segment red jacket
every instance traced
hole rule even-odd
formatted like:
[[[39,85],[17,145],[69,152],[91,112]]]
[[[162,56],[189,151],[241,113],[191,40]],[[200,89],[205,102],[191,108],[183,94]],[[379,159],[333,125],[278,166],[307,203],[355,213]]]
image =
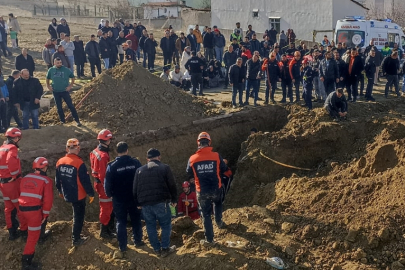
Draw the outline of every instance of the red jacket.
[[[97,179],[104,185],[105,176],[107,167],[107,165],[110,160],[109,154],[107,149],[101,145],[98,146],[98,147],[93,150],[90,154],[90,159],[92,176]]]
[[[20,175],[21,175],[21,167],[20,160],[18,154],[18,149],[15,144],[5,142],[0,148],[0,178],[15,178]]]
[[[138,39],[136,35],[129,34],[126,36],[124,37],[128,40],[131,40],[132,42],[131,49],[135,51],[137,51],[139,41],[138,43]]]
[[[53,182],[49,177],[42,175],[38,172],[34,172],[27,175],[21,180],[20,188],[21,190],[19,200],[19,206],[25,207],[36,206],[42,206],[43,219],[44,218],[48,217],[53,203]]]
[[[190,192],[187,196],[184,192],[179,196],[178,205],[178,215],[186,215],[186,211],[187,207],[185,204],[187,200],[189,202],[188,209],[188,216],[193,220],[197,220],[200,216],[198,210],[198,203],[196,197],[196,193],[194,192]]]

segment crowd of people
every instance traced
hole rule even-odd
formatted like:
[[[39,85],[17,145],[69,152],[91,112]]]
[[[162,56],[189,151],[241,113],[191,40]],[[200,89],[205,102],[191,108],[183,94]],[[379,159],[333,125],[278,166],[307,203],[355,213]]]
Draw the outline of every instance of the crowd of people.
[[[141,219],[145,221],[148,239],[157,257],[165,257],[176,251],[174,246],[170,246],[171,223],[172,217],[187,216],[194,220],[202,218],[206,238],[199,244],[210,247],[215,245],[213,227],[211,218],[213,214],[218,228],[224,229],[226,225],[222,219],[222,205],[232,181],[232,173],[225,160],[216,152],[212,151],[210,134],[203,132],[197,137],[198,151],[189,158],[186,169],[190,179],[182,184],[183,193],[178,197],[174,176],[169,166],[161,162],[161,152],[153,147],[147,151],[147,164],[142,165],[139,160],[130,156],[128,144],[122,141],[116,145],[117,156],[111,163],[109,149],[114,135],[108,129],[102,129],[97,136],[98,145],[90,154],[91,175],[94,179],[93,185],[85,164],[79,155],[81,149],[79,140],[75,138],[68,139],[66,145],[66,155],[57,161],[56,168],[55,185],[60,198],[71,204],[73,211],[72,246],[77,247],[87,242],[89,237],[82,234],[84,222],[87,197],[90,204],[94,201],[95,193],[98,193],[99,205],[100,237],[106,239],[117,238],[120,252],[124,257],[128,247],[127,230],[127,216],[131,219],[133,244],[138,248],[144,245]],[[47,175],[50,164],[45,157],[37,157],[32,164],[33,172],[23,177],[18,151],[22,133],[18,128],[9,128],[5,134],[7,139],[0,149],[0,187],[5,203],[5,216],[10,242],[22,237],[26,242],[22,257],[22,269],[27,270],[41,269],[38,263],[33,262],[36,244],[45,242],[51,233],[46,227],[54,200],[53,181]],[[161,236],[159,241],[157,227],[158,221],[161,231]]]

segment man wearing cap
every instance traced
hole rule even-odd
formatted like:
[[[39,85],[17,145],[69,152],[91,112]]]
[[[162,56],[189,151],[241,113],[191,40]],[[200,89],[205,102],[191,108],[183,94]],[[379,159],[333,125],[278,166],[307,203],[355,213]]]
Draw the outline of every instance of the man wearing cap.
[[[112,198],[114,211],[117,221],[117,237],[119,244],[119,248],[121,252],[126,252],[127,248],[127,232],[126,227],[127,221],[127,217],[129,214],[131,221],[134,245],[137,247],[143,246],[142,235],[141,212],[136,205],[132,191],[134,181],[135,171],[142,166],[139,160],[128,155],[128,144],[124,142],[119,142],[116,148],[117,156],[114,161],[110,162],[107,167],[105,179],[105,191],[107,196]]]
[[[75,48],[74,53],[74,60],[76,67],[77,76],[79,79],[82,75],[84,78],[84,66],[87,61],[86,59],[86,55],[84,49],[84,44],[82,40],[81,41],[78,35],[76,35],[75,34],[73,43]]]
[[[83,161],[78,155],[80,151],[80,142],[75,138],[67,140],[66,147],[67,154],[59,160],[56,165],[56,174],[55,179],[56,187],[59,193],[59,197],[72,204],[73,214],[73,219],[72,242],[73,246],[79,246],[85,243],[90,238],[87,236],[81,236],[82,228],[83,228],[87,194],[89,197],[89,203],[92,203],[94,199],[94,192],[86,166]]]
[[[75,79],[73,73],[67,68],[63,66],[60,58],[54,58],[54,66],[48,70],[46,80],[47,87],[53,94],[59,117],[62,124],[66,123],[65,122],[65,116],[62,105],[62,99],[65,101],[72,114],[72,115],[76,122],[78,127],[82,126],[81,125],[75,106],[74,106],[69,92],[74,84]],[[69,85],[69,80],[71,81]],[[52,79],[52,85],[51,81]]]
[[[58,35],[59,38],[63,38],[59,35],[62,33],[66,34],[70,36],[70,29],[67,23],[65,18],[60,18],[60,23],[57,27],[57,31]]]
[[[75,46],[73,42],[71,42],[69,34],[65,34],[65,36],[64,40],[59,43],[63,46],[65,54],[68,59],[70,68],[73,74],[74,72],[74,54]]]
[[[149,241],[157,256],[165,257],[174,252],[176,247],[170,247],[171,221],[171,216],[170,205],[174,208],[177,204],[177,190],[173,174],[169,166],[161,162],[161,155],[158,149],[151,148],[147,152],[147,164],[137,169],[133,186],[133,195],[137,206],[141,209],[146,225]],[[161,241],[158,240],[157,225],[157,220],[161,228]]]
[[[218,30],[220,29],[215,29],[214,31],[213,44],[214,42],[215,56],[216,60],[217,60],[222,63],[222,59],[224,48],[226,44],[225,38],[223,34]]]
[[[100,50],[99,45],[96,41],[95,39],[95,35],[91,34],[90,41],[86,43],[85,49],[85,53],[86,53],[90,63],[90,67],[93,79],[95,77],[96,77],[95,71],[95,67],[97,67],[98,74],[101,74],[102,70],[101,69],[101,63],[99,55],[100,55]]]
[[[203,37],[204,53],[205,56],[208,62],[214,59],[214,36],[212,32],[210,27],[208,27],[207,32]]]

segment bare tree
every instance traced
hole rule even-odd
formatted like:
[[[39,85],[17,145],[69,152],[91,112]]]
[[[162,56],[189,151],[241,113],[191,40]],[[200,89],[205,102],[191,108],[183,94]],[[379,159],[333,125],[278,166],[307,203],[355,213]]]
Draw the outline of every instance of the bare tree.
[[[211,7],[211,0],[201,0],[200,4],[199,6],[203,9],[210,9]]]
[[[397,24],[402,27],[405,27],[405,6],[404,4],[400,4],[396,3],[391,10],[392,11],[388,11],[377,8],[373,5],[369,6],[369,10],[368,10],[366,18],[369,19],[381,20],[390,19]]]

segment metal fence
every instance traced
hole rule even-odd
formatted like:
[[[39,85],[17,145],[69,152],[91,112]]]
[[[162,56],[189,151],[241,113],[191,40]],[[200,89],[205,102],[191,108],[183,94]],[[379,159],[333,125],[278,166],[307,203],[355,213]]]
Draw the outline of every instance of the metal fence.
[[[78,5],[74,7],[66,7],[63,5],[61,6],[53,4],[45,4],[43,5],[34,5],[33,15],[52,16],[65,16],[69,15],[74,16],[81,16],[102,17],[106,17],[108,18],[111,13],[113,14],[118,11],[112,9],[108,6],[96,6],[98,5],[90,6],[82,6]]]

